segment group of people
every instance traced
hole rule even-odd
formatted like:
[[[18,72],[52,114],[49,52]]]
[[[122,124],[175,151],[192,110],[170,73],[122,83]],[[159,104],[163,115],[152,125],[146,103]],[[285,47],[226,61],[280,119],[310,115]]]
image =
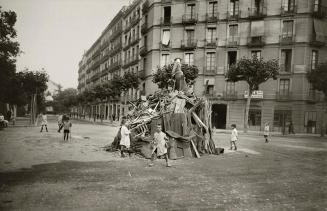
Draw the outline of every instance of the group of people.
[[[71,130],[72,124],[70,120],[69,116],[60,114],[58,117],[58,132],[60,133],[63,128],[64,132],[64,140],[68,140],[69,136],[70,134],[71,136]],[[47,123],[47,115],[45,113],[41,113],[40,115],[41,121],[41,128],[40,132],[42,132],[44,127],[46,130],[46,132],[48,132]]]
[[[162,130],[162,126],[158,123],[157,128],[157,129],[153,136],[153,142],[151,142],[151,146],[152,150],[151,155],[151,162],[149,165],[150,167],[154,165],[153,162],[155,158],[155,154],[156,155],[165,159],[167,167],[171,167],[168,156],[168,139],[166,135]],[[124,152],[128,150],[130,147],[130,135],[131,131],[128,128],[126,124],[126,120],[124,118],[121,123],[120,133],[121,137],[120,142],[120,147],[121,157],[125,157],[125,156]]]

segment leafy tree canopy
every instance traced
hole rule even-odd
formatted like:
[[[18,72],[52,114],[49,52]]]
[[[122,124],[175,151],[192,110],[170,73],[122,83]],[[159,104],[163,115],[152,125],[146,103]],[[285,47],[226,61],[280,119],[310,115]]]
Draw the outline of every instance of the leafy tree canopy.
[[[307,72],[307,76],[308,80],[312,85],[314,89],[318,90],[323,92],[326,97],[327,95],[327,62],[319,64],[317,68]]]
[[[158,67],[156,72],[153,76],[153,77],[152,81],[157,84],[160,89],[168,89],[168,87],[173,87],[174,83],[174,79],[172,74],[173,70],[173,64],[169,64],[162,67]],[[186,83],[190,85],[194,84],[195,80],[198,76],[199,71],[197,67],[193,65],[182,64],[182,65],[181,69],[184,74]]]
[[[19,43],[13,40],[17,37],[16,31],[14,28],[17,18],[16,13],[12,11],[3,11],[0,5],[0,71],[0,76],[1,80],[0,87],[0,101],[8,102],[7,94],[10,92],[10,88],[12,87],[12,83],[14,84],[18,81],[14,80],[16,68],[15,62],[16,62],[15,58],[19,52]]]
[[[62,91],[58,92],[59,93],[52,97],[54,98],[53,104],[54,110],[57,112],[68,112],[70,111],[70,107],[73,106],[77,105],[77,93],[78,93],[76,89],[72,88],[67,88]]]
[[[251,91],[259,89],[259,85],[264,82],[271,78],[275,80],[277,79],[279,68],[278,60],[272,60],[264,61],[263,58],[258,59],[255,55],[253,58],[246,58],[244,57],[237,62],[236,64],[231,66],[226,75],[227,81],[235,82],[242,81],[246,81],[248,84]]]

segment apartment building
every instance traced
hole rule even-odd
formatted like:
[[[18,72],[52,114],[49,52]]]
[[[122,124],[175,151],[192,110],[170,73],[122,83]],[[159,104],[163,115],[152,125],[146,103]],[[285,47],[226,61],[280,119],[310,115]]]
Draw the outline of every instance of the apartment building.
[[[280,73],[277,80],[270,80],[260,86],[258,91],[252,97],[249,116],[250,130],[261,130],[265,122],[270,122],[274,131],[287,131],[287,125],[292,121],[296,132],[317,133],[320,129],[322,119],[325,115],[323,108],[323,94],[313,90],[306,78],[305,74],[327,58],[326,37],[327,33],[326,28],[327,0],[276,0],[272,1],[264,0],[147,0],[134,2],[127,13],[123,14],[121,19],[124,26],[124,31],[121,38],[124,44],[121,56],[124,60],[124,64],[120,71],[137,71],[143,80],[138,90],[132,90],[129,96],[137,97],[141,94],[152,94],[158,87],[152,83],[152,74],[158,67],[172,62],[174,58],[181,58],[184,63],[195,65],[199,68],[199,76],[194,86],[194,92],[200,96],[206,96],[212,104],[212,123],[215,128],[225,128],[234,122],[242,129],[244,120],[247,84],[242,82],[230,83],[225,81],[225,73],[232,64],[236,63],[239,58],[257,56],[266,59],[279,59],[280,65]],[[86,80],[97,72],[95,67],[92,74],[80,75],[81,81]],[[115,111],[121,114],[126,113],[122,109],[124,102],[120,98],[120,108]],[[88,61],[88,55],[92,55],[97,45],[95,42],[93,50],[81,60],[83,68],[83,60]],[[134,28],[139,37],[131,42]],[[134,61],[132,54],[136,55],[138,62]],[[89,70],[80,68],[81,72]]]

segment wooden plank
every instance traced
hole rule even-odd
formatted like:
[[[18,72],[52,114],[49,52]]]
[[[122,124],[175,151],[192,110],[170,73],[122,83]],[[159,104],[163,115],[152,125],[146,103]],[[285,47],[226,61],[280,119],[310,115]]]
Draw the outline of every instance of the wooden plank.
[[[199,158],[200,158],[200,155],[197,150],[193,141],[192,139],[191,141],[190,141],[194,151],[195,151],[196,157]]]

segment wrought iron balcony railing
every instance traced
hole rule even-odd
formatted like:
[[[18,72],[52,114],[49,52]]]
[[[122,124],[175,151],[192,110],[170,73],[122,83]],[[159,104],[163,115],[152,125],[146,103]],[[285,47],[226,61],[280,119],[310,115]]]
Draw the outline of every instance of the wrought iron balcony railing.
[[[276,100],[279,101],[288,101],[292,100],[292,93],[289,91],[287,90],[282,91],[276,92]]]
[[[184,39],[186,40],[182,40],[181,43],[181,48],[185,50],[192,50],[196,48],[197,46],[197,40],[195,39]]]
[[[263,36],[254,36],[252,37],[248,37],[248,41],[247,43],[248,47],[263,47],[265,44],[265,37]]]
[[[261,7],[257,7],[249,8],[249,16],[247,16],[251,19],[262,19],[267,16],[267,8],[262,6]]]
[[[182,17],[182,23],[185,24],[193,24],[197,23],[198,19],[198,15],[196,14],[190,13],[192,14],[184,14]]]

